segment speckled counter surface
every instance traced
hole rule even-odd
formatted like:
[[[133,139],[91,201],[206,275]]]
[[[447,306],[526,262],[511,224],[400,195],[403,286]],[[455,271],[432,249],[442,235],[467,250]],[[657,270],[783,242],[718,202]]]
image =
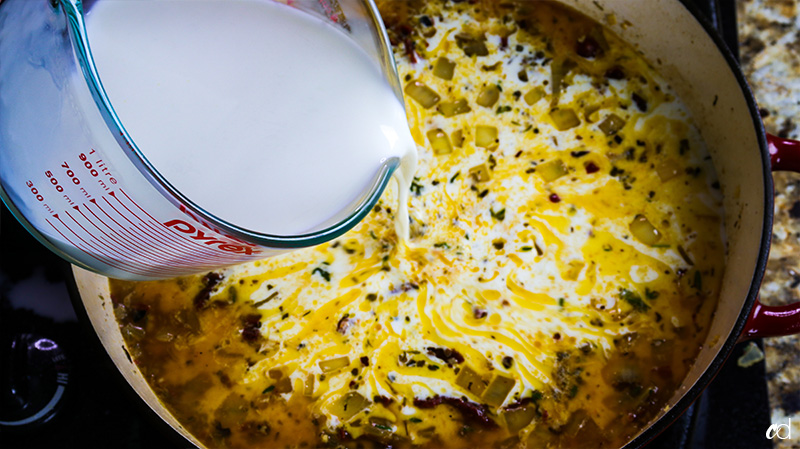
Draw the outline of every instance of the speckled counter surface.
[[[779,136],[800,139],[800,35],[800,0],[737,0],[742,66],[758,101],[767,131]],[[772,305],[785,304],[800,300],[800,174],[778,173],[775,177],[775,220],[772,245],[767,274],[761,289],[761,298],[764,303]],[[800,336],[764,339],[767,375],[773,423],[792,423],[791,438],[784,440],[775,439],[775,448],[800,448]]]

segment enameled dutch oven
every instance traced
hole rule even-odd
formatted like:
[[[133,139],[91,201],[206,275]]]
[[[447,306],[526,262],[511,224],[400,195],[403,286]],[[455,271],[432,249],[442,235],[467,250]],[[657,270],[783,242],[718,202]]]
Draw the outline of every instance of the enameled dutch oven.
[[[754,99],[734,58],[710,26],[698,18],[679,0],[559,0],[564,3],[605,24],[640,50],[672,85],[690,108],[708,146],[717,170],[724,197],[725,221],[728,243],[726,266],[719,304],[706,340],[693,367],[666,407],[627,447],[641,447],[662,431],[680,415],[711,381],[738,341],[800,332],[800,303],[781,307],[765,306],[758,301],[757,296],[767,261],[773,216],[773,189],[771,170],[800,170],[800,143],[766,135]],[[75,267],[76,282],[88,315],[104,346],[123,375],[145,402],[169,424],[195,445],[201,446],[160,403],[127,353],[113,311],[107,279]]]

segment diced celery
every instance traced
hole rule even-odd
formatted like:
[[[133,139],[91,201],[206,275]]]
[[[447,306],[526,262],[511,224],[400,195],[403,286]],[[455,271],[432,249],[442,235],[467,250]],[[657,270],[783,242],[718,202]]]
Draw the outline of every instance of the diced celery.
[[[647,245],[654,245],[660,240],[661,236],[660,232],[654,227],[644,215],[639,214],[635,216],[634,220],[630,224],[629,228],[634,237],[641,242]]]
[[[441,155],[448,154],[452,152],[452,147],[449,139],[447,135],[443,130],[437,128],[431,130],[427,132],[427,136],[431,144],[432,149],[436,155]]]
[[[670,159],[663,161],[656,165],[656,171],[658,175],[662,182],[666,182],[677,176],[680,172],[681,166],[676,162]]]
[[[486,381],[477,373],[468,366],[463,366],[460,370],[455,382],[458,386],[470,392],[476,396],[480,397],[486,388]]]
[[[581,124],[580,120],[572,108],[557,108],[550,111],[550,116],[556,128],[560,131],[565,131]]]
[[[555,159],[540,165],[536,167],[536,171],[542,178],[545,182],[552,182],[568,173],[567,168],[563,161],[560,159]]]
[[[486,148],[490,148],[495,146],[499,143],[498,136],[498,132],[497,128],[492,126],[480,125],[476,126],[475,139],[475,145],[479,147]]]
[[[368,406],[369,402],[365,397],[358,393],[353,391],[350,391],[339,398],[333,403],[330,409],[330,413],[337,417],[341,422],[346,422],[353,418],[357,414]]]
[[[452,80],[454,75],[454,71],[456,64],[448,59],[443,57],[439,57],[434,64],[433,74],[439,78],[446,80]]]
[[[545,96],[545,92],[543,87],[539,86],[532,89],[528,92],[523,97],[525,101],[528,105],[533,105],[539,101]]]
[[[451,117],[465,113],[472,111],[467,103],[466,99],[461,99],[451,102],[444,102],[440,103],[437,107],[438,111],[442,113],[446,117]]]
[[[491,180],[491,173],[487,163],[483,163],[481,164],[470,168],[469,173],[475,180],[477,182],[485,182]]]
[[[503,403],[510,392],[514,387],[516,383],[515,379],[500,375],[496,375],[484,392],[482,399],[485,403],[491,406],[497,407],[503,404]]]
[[[404,90],[406,94],[418,103],[424,108],[430,108],[440,101],[440,96],[433,90],[424,84],[418,81],[412,81],[407,84]]]
[[[325,360],[318,362],[318,364],[323,373],[328,373],[340,370],[346,367],[350,364],[349,358],[346,356],[342,356],[331,359]]]
[[[478,105],[489,108],[493,107],[499,98],[500,92],[499,88],[495,85],[491,85],[484,88],[480,93],[476,101]]]
[[[623,128],[626,124],[625,120],[616,115],[612,113],[605,118],[598,126],[601,130],[606,136],[611,136],[615,134]]]

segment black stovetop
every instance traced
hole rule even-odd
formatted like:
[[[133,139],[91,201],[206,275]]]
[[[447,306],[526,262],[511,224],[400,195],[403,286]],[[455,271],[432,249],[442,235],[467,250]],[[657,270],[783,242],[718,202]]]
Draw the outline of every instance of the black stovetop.
[[[174,448],[191,447],[147,408],[127,384],[111,362],[92,330],[79,303],[73,310],[68,287],[71,276],[68,265],[39,244],[22,229],[4,207],[0,221],[0,389],[20,373],[20,347],[32,342],[40,350],[28,356],[38,364],[33,369],[52,384],[39,386],[49,394],[41,399],[32,394],[38,408],[53,409],[36,421],[26,425],[4,426],[3,421],[8,419],[0,408],[0,448]],[[738,346],[717,377],[697,401],[671,426],[647,447],[652,449],[695,448],[772,448],[771,443],[763,437],[771,422],[763,361],[748,368],[740,368],[735,361],[743,349]],[[736,54],[735,3],[731,0],[683,0],[696,6],[722,34]],[[0,406],[7,407],[11,398],[7,391],[0,390]],[[52,391],[55,384],[62,385],[63,396],[53,399]]]

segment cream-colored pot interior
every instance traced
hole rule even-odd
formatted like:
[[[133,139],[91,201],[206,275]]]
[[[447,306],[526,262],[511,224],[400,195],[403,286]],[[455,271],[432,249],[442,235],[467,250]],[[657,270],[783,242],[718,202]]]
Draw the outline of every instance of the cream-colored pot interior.
[[[669,81],[689,106],[708,145],[719,176],[725,198],[727,240],[728,244],[727,262],[719,306],[707,339],[695,365],[671,401],[672,406],[696,383],[719,353],[743,311],[749,291],[757,273],[765,220],[765,167],[759,149],[759,132],[748,107],[747,96],[717,46],[687,9],[677,0],[601,0],[561,0],[565,3],[604,24],[615,23],[609,27],[638,48]],[[121,334],[115,320],[107,279],[79,268],[74,268],[78,289],[93,326],[114,362],[130,384],[152,409],[192,443],[202,447],[161,404],[127,354]]]

